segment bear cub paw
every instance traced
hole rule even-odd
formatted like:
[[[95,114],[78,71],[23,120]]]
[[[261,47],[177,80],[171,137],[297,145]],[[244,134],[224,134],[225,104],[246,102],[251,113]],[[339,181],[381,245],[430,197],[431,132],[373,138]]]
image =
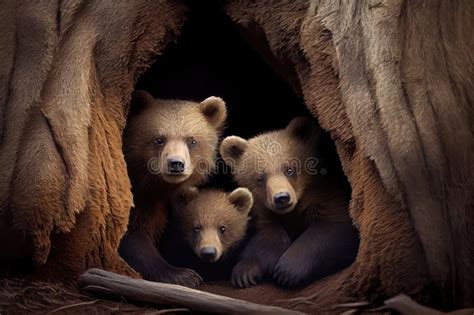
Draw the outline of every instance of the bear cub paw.
[[[162,270],[153,277],[152,276],[150,280],[154,281],[180,285],[192,288],[198,288],[203,282],[202,278],[198,273],[191,269],[168,266],[166,269]]]
[[[309,281],[310,273],[310,267],[305,262],[300,259],[293,258],[293,256],[284,254],[279,260],[277,264],[275,265],[272,276],[274,281],[280,286],[288,288],[293,288],[302,286]]]
[[[264,273],[257,261],[248,261],[242,260],[233,268],[231,280],[233,286],[240,288],[246,288],[257,285],[262,279],[264,275]]]

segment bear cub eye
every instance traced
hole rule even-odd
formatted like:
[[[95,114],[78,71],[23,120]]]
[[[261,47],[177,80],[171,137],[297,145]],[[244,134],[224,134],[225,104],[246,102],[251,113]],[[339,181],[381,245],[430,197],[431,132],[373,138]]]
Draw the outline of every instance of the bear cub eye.
[[[263,184],[265,180],[265,175],[263,174],[261,174],[257,176],[257,180],[256,178],[258,184],[261,185]]]
[[[154,143],[159,146],[163,146],[165,142],[164,138],[162,137],[158,137],[154,139]]]
[[[202,228],[201,225],[195,225],[194,228],[195,233],[196,232],[200,232],[201,228]]]
[[[188,146],[191,148],[195,147],[197,144],[197,140],[193,137],[189,137],[187,143],[188,141]]]
[[[287,168],[284,173],[286,175],[284,176],[290,177],[294,176],[296,173],[295,169],[291,168]]]
[[[219,229],[221,234],[224,234],[226,230],[226,227],[222,225],[222,227],[221,225]]]

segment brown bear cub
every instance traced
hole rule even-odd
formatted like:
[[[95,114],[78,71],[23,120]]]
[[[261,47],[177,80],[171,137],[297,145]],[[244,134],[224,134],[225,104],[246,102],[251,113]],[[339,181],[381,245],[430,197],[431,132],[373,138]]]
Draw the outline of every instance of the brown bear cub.
[[[299,287],[344,268],[354,261],[358,248],[359,239],[348,212],[348,195],[333,177],[328,175],[326,170],[318,171],[323,159],[318,150],[320,128],[312,119],[300,117],[292,120],[285,129],[266,133],[248,140],[233,136],[225,138],[220,148],[222,157],[232,169],[235,179],[240,186],[247,187],[253,194],[255,202],[252,212],[256,221],[256,231],[242,253],[239,261],[232,272],[232,284],[238,287],[248,287],[256,284],[265,276],[271,276],[277,284],[286,287]]]
[[[206,280],[221,280],[225,278],[230,278],[230,271],[235,263],[236,253],[246,236],[250,209],[253,204],[253,196],[247,188],[238,188],[229,193],[218,189],[204,189],[200,191],[196,188],[182,189],[175,198],[174,205],[173,218],[167,230],[172,229],[172,237],[164,237],[162,251],[163,255],[176,266],[191,268],[196,271]],[[168,230],[166,234],[170,234]]]
[[[219,136],[227,115],[225,104],[220,98],[210,97],[199,103],[177,100],[160,100],[143,91],[139,91],[134,94],[132,103],[136,111],[129,119],[124,138],[124,151],[134,197],[134,206],[131,210],[128,229],[120,245],[120,255],[147,280],[179,284],[191,287],[198,287],[203,282],[198,274],[192,270],[173,267],[163,259],[157,248],[161,236],[166,225],[171,203],[171,198],[174,193],[186,187],[199,185],[205,181],[214,167]]]

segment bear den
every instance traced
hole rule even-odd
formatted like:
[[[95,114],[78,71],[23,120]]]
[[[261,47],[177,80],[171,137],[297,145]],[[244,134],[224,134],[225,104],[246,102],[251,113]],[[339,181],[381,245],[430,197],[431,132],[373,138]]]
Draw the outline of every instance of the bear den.
[[[171,200],[180,199],[179,195],[172,196],[179,188],[205,184],[208,190],[216,188],[230,192],[242,181],[232,176],[232,170],[218,155],[216,169],[212,170],[214,149],[224,137],[235,135],[247,139],[263,133],[279,129],[284,130],[293,117],[301,116],[308,117],[303,121],[315,121],[299,95],[284,79],[279,77],[243,39],[222,14],[216,14],[210,19],[205,17],[211,13],[195,10],[184,26],[178,41],[169,45],[145,74],[139,79],[136,89],[150,92],[136,92],[130,108],[129,123],[125,133],[124,149],[133,188],[135,208],[131,212],[129,230],[122,242],[120,252],[127,262],[147,279],[181,284],[197,288],[201,283],[201,276],[192,269],[198,270],[207,279],[220,281],[218,285],[227,286],[230,282],[230,270],[240,258],[244,244],[233,249],[229,265],[216,269],[212,263],[203,263],[189,245],[181,243],[176,235],[182,228],[179,215],[168,211],[172,207]],[[317,168],[331,181],[327,186],[313,185],[295,188],[301,196],[303,190],[308,199],[324,202],[324,195],[334,193],[343,199],[337,210],[343,219],[344,233],[349,240],[338,247],[338,242],[344,237],[327,234],[329,245],[325,252],[329,258],[320,265],[308,263],[305,267],[287,265],[287,269],[293,270],[295,277],[290,279],[281,262],[281,271],[273,276],[276,283],[284,287],[298,287],[339,270],[352,262],[357,251],[358,237],[347,213],[347,205],[350,198],[350,188],[344,175],[334,146],[326,133],[317,128],[318,132],[317,141],[303,145],[318,150],[324,157],[319,156]],[[208,130],[212,135],[205,161],[205,169],[214,174],[191,175],[185,180],[175,183],[175,175],[167,179],[156,175],[173,162],[157,158],[157,147],[165,150],[167,140],[148,132],[167,127],[168,135],[180,135],[182,140],[172,149],[183,150],[184,160],[192,158],[192,148],[196,139],[193,131],[202,132]],[[273,234],[274,241],[288,245],[304,233],[309,235],[301,243],[311,243],[318,235],[303,232],[307,226],[318,221],[318,215],[307,215],[297,221],[298,227],[289,229],[288,239],[282,240]],[[235,286],[244,287],[256,284],[263,275],[234,275],[233,281]],[[195,108],[204,107],[207,101],[215,109],[207,111],[187,111],[182,108],[192,104]],[[306,261],[312,261],[317,252],[313,243],[308,245],[309,250]],[[193,132],[185,132],[187,112],[192,113],[189,119]],[[176,255],[175,248],[187,248],[189,253]],[[249,233],[252,234],[257,220],[253,214]],[[256,205],[261,204],[261,197],[257,192]],[[294,147],[302,147],[297,136]],[[222,98],[226,105],[218,98],[207,98],[212,95]],[[147,215],[143,215],[141,208],[146,208]],[[318,272],[310,272],[317,267],[322,269]],[[187,101],[172,102],[171,98]],[[151,169],[155,176],[147,176]],[[254,251],[253,255],[265,256]],[[349,251],[341,254],[344,247]],[[166,229],[168,222],[174,222]],[[169,111],[162,108],[174,108]],[[186,208],[181,205],[174,208]],[[335,247],[331,248],[333,239]]]

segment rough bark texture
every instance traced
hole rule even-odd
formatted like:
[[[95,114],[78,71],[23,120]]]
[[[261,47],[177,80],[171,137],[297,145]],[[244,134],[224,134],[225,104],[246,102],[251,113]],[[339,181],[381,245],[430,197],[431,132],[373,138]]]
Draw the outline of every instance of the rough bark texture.
[[[11,1],[2,3],[0,27],[2,34],[0,38],[0,169],[0,222],[26,236],[26,241],[33,244],[32,254],[42,276],[67,279],[74,279],[88,267],[95,266],[137,276],[117,255],[117,246],[126,229],[132,198],[122,150],[122,131],[126,122],[127,107],[136,77],[167,42],[176,36],[184,18],[185,7],[175,1],[58,1]]]
[[[366,299],[375,302],[404,292],[419,301],[444,307],[460,307],[474,303],[474,234],[469,231],[474,224],[474,38],[473,34],[474,4],[471,0],[452,1],[436,0],[312,1],[294,0],[242,1],[222,2],[225,12],[238,26],[249,42],[304,98],[308,107],[335,142],[346,174],[352,187],[351,215],[360,232],[361,244],[356,262],[347,269],[300,292],[277,293],[296,298],[279,304],[313,313],[336,303]],[[80,1],[38,2],[7,0],[0,11],[0,207],[0,240],[7,234],[9,242],[24,241],[21,249],[32,243],[31,252],[43,276],[71,280],[88,267],[100,267],[136,277],[117,255],[116,248],[125,230],[131,201],[130,186],[121,149],[121,134],[126,120],[127,104],[137,75],[178,31],[185,18],[185,8],[177,1]],[[251,295],[259,289],[249,289],[244,296],[262,302],[275,303],[275,294],[265,302],[265,294]],[[0,251],[4,257],[8,254],[0,241]]]
[[[251,45],[262,50],[262,54],[273,66],[293,64],[305,102],[334,140],[352,188],[351,215],[361,234],[361,246],[356,262],[349,268],[336,276],[314,285],[300,293],[308,299],[289,301],[291,305],[306,310],[316,310],[339,301],[367,298],[373,300],[404,292],[421,299],[431,296],[431,303],[437,302],[442,306],[474,304],[473,236],[468,230],[473,221],[473,167],[474,151],[473,128],[473,60],[474,38],[470,30],[474,16],[474,7],[471,1],[446,2],[442,1],[350,1],[343,3],[332,1],[249,1],[228,2],[226,13],[246,32]],[[292,79],[291,71],[283,66],[277,70]],[[435,301],[437,294],[442,300]]]

